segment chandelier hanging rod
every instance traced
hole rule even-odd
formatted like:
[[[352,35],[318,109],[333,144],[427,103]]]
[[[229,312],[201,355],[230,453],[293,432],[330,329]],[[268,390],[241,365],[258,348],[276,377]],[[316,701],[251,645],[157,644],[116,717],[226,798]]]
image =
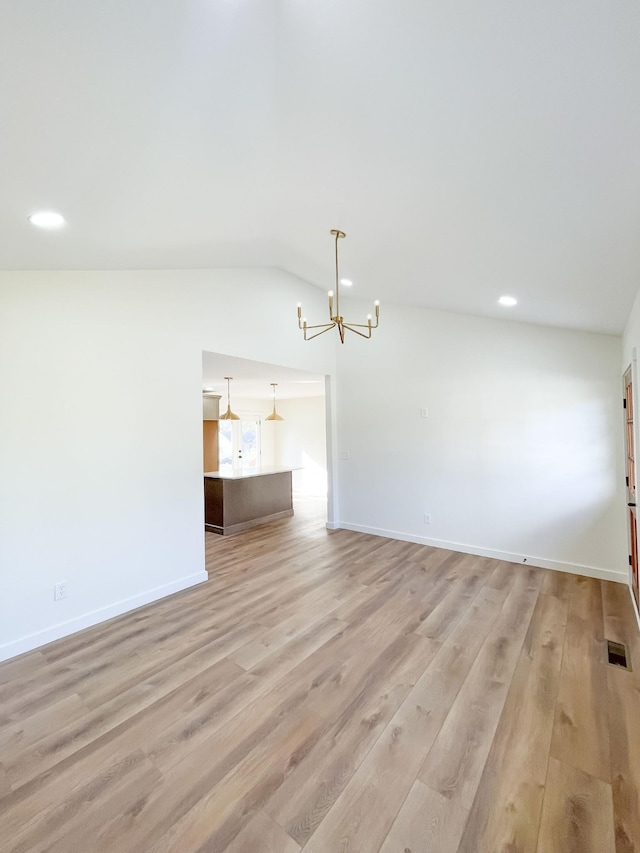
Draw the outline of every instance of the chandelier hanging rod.
[[[344,334],[346,329],[368,339],[372,337],[372,330],[377,328],[379,324],[379,312],[380,304],[378,299],[374,301],[375,322],[372,322],[371,314],[367,315],[367,323],[358,323],[346,322],[340,314],[339,299],[339,286],[340,282],[339,273],[338,240],[346,237],[345,232],[333,228],[330,233],[335,237],[335,291],[328,291],[329,303],[329,315],[331,322],[323,324],[308,325],[306,318],[302,318],[302,304],[298,303],[297,308],[299,329],[303,331],[305,341],[311,340],[334,328],[338,329],[341,343],[344,343]],[[312,334],[308,333],[313,330],[318,330]]]

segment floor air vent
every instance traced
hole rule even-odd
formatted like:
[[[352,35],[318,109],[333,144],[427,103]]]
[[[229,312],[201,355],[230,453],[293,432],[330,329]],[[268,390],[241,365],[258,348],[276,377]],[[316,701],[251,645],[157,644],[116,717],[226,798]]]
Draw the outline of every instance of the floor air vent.
[[[608,663],[629,670],[630,668],[626,645],[609,640],[606,640],[607,654]]]

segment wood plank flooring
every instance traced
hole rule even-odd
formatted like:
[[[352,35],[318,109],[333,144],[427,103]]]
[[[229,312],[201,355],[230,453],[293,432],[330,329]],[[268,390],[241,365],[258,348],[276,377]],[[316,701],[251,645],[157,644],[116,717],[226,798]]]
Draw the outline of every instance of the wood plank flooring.
[[[206,534],[208,582],[0,665],[0,851],[6,853],[408,853],[640,853],[640,640],[627,589],[620,585],[344,531],[327,532],[317,502],[298,502],[295,516],[227,538]],[[604,637],[628,644],[634,669],[628,673],[605,663]]]

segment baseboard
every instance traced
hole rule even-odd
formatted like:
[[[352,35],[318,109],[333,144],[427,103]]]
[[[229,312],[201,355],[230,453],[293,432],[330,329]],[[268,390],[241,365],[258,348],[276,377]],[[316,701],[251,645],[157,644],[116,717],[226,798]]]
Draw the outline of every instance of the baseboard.
[[[207,571],[202,571],[159,587],[154,588],[132,597],[114,603],[106,607],[91,611],[67,621],[56,624],[44,630],[22,637],[0,646],[0,662],[40,647],[46,644],[62,638],[165,597],[208,580]]]
[[[221,535],[228,536],[235,535],[253,527],[294,515],[294,509],[287,509],[253,519],[235,524],[223,526],[209,523],[205,523],[205,530]]]
[[[471,545],[435,539],[394,531],[341,522],[333,525],[330,529],[345,529],[387,538],[411,542],[484,557],[488,557],[509,562],[528,565],[596,578],[603,580],[628,584],[628,576],[626,572],[617,572],[607,569],[579,564],[568,563],[527,555],[517,554],[489,549]]]

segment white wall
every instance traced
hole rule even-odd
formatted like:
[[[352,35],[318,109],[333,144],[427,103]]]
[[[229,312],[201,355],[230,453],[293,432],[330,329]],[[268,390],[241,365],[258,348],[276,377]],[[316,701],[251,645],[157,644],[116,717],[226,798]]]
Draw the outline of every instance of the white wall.
[[[0,658],[7,657],[204,579],[201,433],[202,350],[206,350],[330,375],[327,409],[349,461],[327,460],[339,479],[334,501],[329,501],[329,523],[486,553],[620,578],[626,567],[620,400],[621,339],[384,305],[380,328],[371,342],[352,337],[342,347],[328,336],[305,344],[296,326],[295,305],[301,299],[313,315],[325,310],[325,293],[275,270],[0,273],[0,574],[3,580],[0,617]],[[69,598],[53,602],[54,583],[69,581]],[[431,512],[433,524],[423,525],[423,512]],[[420,407],[429,407],[429,419],[420,419]]]
[[[278,402],[278,411],[285,419],[285,421],[269,423],[275,436],[275,464],[300,469],[294,470],[292,480],[294,494],[301,496],[327,496],[327,470],[325,397],[303,398],[282,400]]]
[[[325,307],[324,293],[280,272],[256,270],[19,273],[0,273],[0,574],[3,580],[0,617],[0,658],[5,658],[204,579],[202,473],[202,350],[206,350],[333,375],[335,352],[331,341],[304,342],[297,328],[295,305],[301,299],[318,313]],[[53,602],[54,583],[68,580],[69,598]]]
[[[294,468],[292,479],[294,495],[327,497],[326,417],[324,396],[277,400],[277,411],[284,417],[285,421],[269,421],[265,418],[273,412],[273,400],[261,400],[232,396],[232,409],[240,416],[260,414],[261,422],[261,464],[265,466],[278,466]]]
[[[639,290],[631,309],[623,335],[622,352],[622,373],[624,373],[631,363],[634,349],[640,349],[640,290]]]
[[[381,326],[370,342],[350,337],[338,353],[338,452],[349,452],[349,460],[338,461],[341,490],[339,525],[518,561],[622,579],[627,563],[622,460],[621,382],[621,342],[620,338],[394,306],[383,306]],[[346,317],[365,315],[367,307],[351,301],[344,311]],[[432,524],[424,524],[424,513],[431,513]],[[428,408],[428,418],[421,418],[422,407]]]

